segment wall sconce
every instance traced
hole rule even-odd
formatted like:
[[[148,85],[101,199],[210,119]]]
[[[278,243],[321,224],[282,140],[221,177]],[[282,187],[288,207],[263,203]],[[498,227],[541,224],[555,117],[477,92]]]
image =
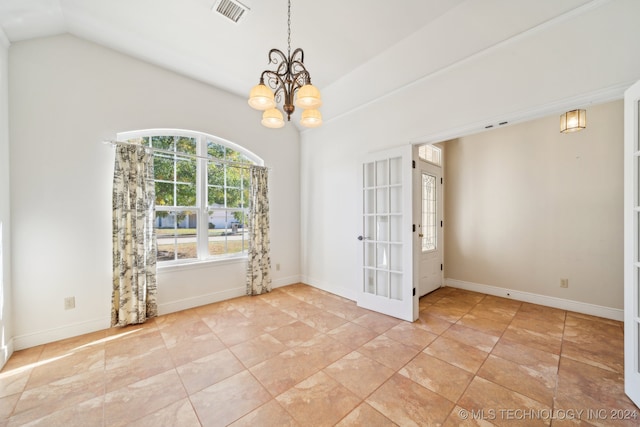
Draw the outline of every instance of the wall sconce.
[[[560,133],[566,133],[578,131],[586,128],[586,110],[582,109],[576,109],[565,113],[560,116]]]

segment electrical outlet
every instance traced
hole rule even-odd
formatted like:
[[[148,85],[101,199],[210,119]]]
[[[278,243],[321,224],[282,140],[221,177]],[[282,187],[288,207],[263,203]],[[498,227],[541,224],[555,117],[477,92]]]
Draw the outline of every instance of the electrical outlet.
[[[560,287],[563,288],[568,288],[569,285],[568,280],[569,279],[563,278],[565,279],[560,279]]]
[[[75,297],[68,297],[64,299],[64,306],[65,310],[75,309]]]

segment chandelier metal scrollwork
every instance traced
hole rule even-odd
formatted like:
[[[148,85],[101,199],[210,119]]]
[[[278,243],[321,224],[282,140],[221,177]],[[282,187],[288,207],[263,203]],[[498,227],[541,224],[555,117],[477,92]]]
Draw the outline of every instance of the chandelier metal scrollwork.
[[[322,103],[319,90],[311,84],[311,77],[304,64],[304,53],[302,49],[298,48],[291,52],[291,1],[288,0],[288,52],[287,56],[280,49],[271,49],[268,54],[269,64],[275,64],[275,70],[266,70],[261,73],[259,84],[252,88],[248,102],[250,106],[263,112],[262,125],[271,128],[279,128],[284,126],[285,122],[281,111],[276,108],[277,103],[283,102],[282,108],[287,115],[289,122],[296,106],[302,110],[300,124],[306,127],[316,127],[322,125],[322,117],[318,109]]]

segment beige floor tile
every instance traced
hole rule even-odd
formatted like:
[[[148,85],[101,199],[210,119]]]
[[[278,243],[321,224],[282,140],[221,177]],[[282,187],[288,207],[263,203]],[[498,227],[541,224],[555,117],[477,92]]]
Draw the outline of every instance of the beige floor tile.
[[[447,338],[455,340],[467,345],[474,347],[479,350],[485,352],[490,352],[498,341],[499,337],[464,326],[455,324],[445,331],[441,336]]]
[[[495,425],[489,421],[489,418],[493,419],[495,416],[489,412],[476,414],[458,406],[456,406],[448,417],[443,425],[445,427],[492,427]]]
[[[458,402],[458,405],[468,411],[472,411],[477,414],[481,414],[492,423],[499,426],[506,425],[531,426],[542,425],[550,425],[550,419],[534,419],[522,416],[525,410],[527,414],[535,414],[544,411],[551,411],[551,407],[545,405],[535,400],[480,377],[476,376]]]
[[[397,425],[366,403],[362,403],[352,411],[335,426],[340,427],[360,427],[365,426],[388,427],[398,426]]]
[[[472,313],[468,313],[461,318],[456,324],[471,328],[491,335],[500,336],[509,325],[512,320],[492,319],[485,317],[481,317]]]
[[[559,355],[562,344],[562,338],[550,336],[544,333],[533,331],[520,327],[509,326],[502,336],[503,339],[513,342],[525,345],[525,346],[544,351]]]
[[[360,403],[361,399],[356,396],[346,388],[323,372],[318,373],[298,384],[276,398],[286,411],[291,414],[298,423],[305,426],[333,426]]]
[[[269,334],[288,347],[294,347],[308,341],[321,334],[321,332],[300,321],[295,321],[292,323],[281,327],[270,332]]]
[[[544,373],[496,356],[490,355],[476,375],[492,382],[529,397],[549,407],[553,407],[553,400],[556,383],[556,375],[552,373]]]
[[[243,365],[248,368],[272,357],[288,349],[288,347],[269,334],[264,334],[255,338],[232,347],[230,349]]]
[[[354,351],[325,368],[324,372],[340,383],[363,400],[370,394],[389,378],[394,374],[393,370],[367,357],[356,351]]]
[[[351,349],[355,349],[366,343],[379,335],[370,329],[363,327],[351,322],[348,322],[328,332],[328,336],[346,345]]]
[[[383,335],[381,335],[358,348],[358,352],[394,370],[398,370],[403,366],[417,354],[420,352],[416,347],[410,347]]]
[[[559,359],[558,355],[544,351],[535,349],[524,345],[512,342],[506,339],[501,339],[496,345],[492,353],[494,355],[518,364],[524,367],[549,375],[556,375],[558,371]]]
[[[424,353],[420,353],[402,368],[397,372],[430,390],[437,393],[452,402],[456,402],[460,397],[472,379],[474,374],[433,357]]]
[[[377,313],[374,312],[370,312],[356,319],[353,322],[359,325],[372,330],[379,334],[381,334],[385,332],[389,329],[403,321],[392,317]]]
[[[223,426],[241,418],[270,400],[271,396],[247,370],[242,372],[215,384],[190,396],[190,399],[203,426]]]
[[[302,425],[297,423],[282,407],[275,399],[263,405],[231,424],[229,426],[238,427],[253,427],[257,426],[266,427],[297,427]]]
[[[446,399],[399,374],[395,374],[371,395],[365,402],[399,426],[430,426],[442,424],[455,405]]]
[[[102,347],[76,352],[72,351],[52,358],[40,361],[37,367],[33,367],[26,389],[30,389],[42,386],[74,375],[79,372],[93,371],[97,370],[104,373],[105,365],[105,350],[103,345]]]
[[[428,345],[437,338],[437,335],[427,331],[412,323],[408,322],[403,322],[387,330],[384,335],[408,346],[413,347],[419,350],[423,350]]]
[[[426,310],[419,313],[419,317],[413,324],[427,331],[437,335],[441,334],[454,324],[454,323],[446,320],[434,315],[430,315],[429,310]]]
[[[127,427],[200,427],[200,423],[191,403],[188,398],[184,398],[151,414],[146,415],[138,419],[127,424]]]
[[[224,349],[213,354],[181,366],[177,367],[177,371],[188,393],[193,394],[203,389],[215,384],[244,370],[244,367],[228,349]]]
[[[104,396],[100,396],[84,402],[50,413],[39,419],[32,421],[28,425],[33,427],[37,426],[46,427],[56,426],[75,427],[102,426],[104,415]],[[10,419],[8,425],[24,425],[19,417]]]
[[[423,350],[424,353],[430,355],[467,371],[475,374],[486,359],[489,353],[468,345],[462,343],[456,340],[440,336],[436,340]]]

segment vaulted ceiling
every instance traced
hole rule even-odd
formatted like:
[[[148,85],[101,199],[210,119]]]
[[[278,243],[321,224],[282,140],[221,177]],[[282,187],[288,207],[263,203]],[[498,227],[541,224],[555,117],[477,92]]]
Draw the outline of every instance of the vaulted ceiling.
[[[560,23],[609,0],[394,0],[291,0],[292,49],[304,48],[306,64],[315,85],[321,89],[325,103],[322,109],[325,119],[341,115],[423,78],[444,71],[449,67],[510,40]],[[287,0],[240,0],[250,9],[238,24],[212,10],[215,0],[1,0],[0,5],[0,28],[12,43],[39,37],[69,33],[246,97],[251,87],[257,83],[262,70],[268,68],[267,53],[271,48],[287,49]]]

